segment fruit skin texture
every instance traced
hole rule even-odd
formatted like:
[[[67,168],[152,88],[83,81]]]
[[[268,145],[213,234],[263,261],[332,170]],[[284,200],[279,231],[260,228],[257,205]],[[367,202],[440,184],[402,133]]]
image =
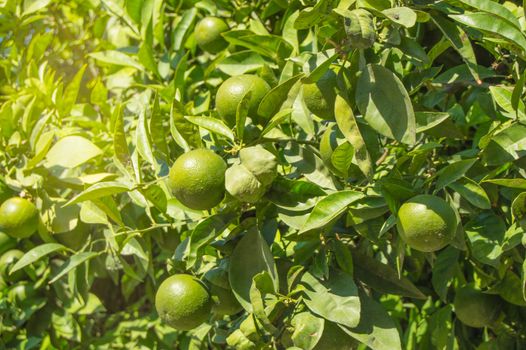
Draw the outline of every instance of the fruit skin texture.
[[[454,300],[455,313],[461,322],[471,327],[478,328],[489,326],[496,320],[500,312],[500,298],[497,296],[483,293],[472,285],[468,284],[456,290],[456,294]]]
[[[180,156],[173,165],[169,173],[170,183],[175,196],[182,204],[192,209],[199,210],[204,210],[212,208],[220,203],[224,195],[225,186],[224,184],[225,178],[226,164],[222,158],[210,150],[204,149],[197,149],[188,152]]]
[[[39,219],[38,212],[34,204],[23,198],[17,197],[12,197],[4,202],[0,207],[0,230],[15,238],[25,238],[30,236],[37,230]]]
[[[316,345],[313,350],[351,350],[355,347],[355,342],[342,330],[335,323],[325,320],[324,325],[322,336]]]
[[[23,270],[20,270],[13,274],[9,274],[9,271],[24,254],[22,251],[15,249],[5,252],[0,258],[0,277],[2,277],[5,282],[15,282],[21,280],[26,276]]]
[[[277,165],[278,165],[276,157],[270,152],[260,145],[255,145],[257,146],[248,147],[241,149],[239,153],[239,157],[242,165],[247,169],[265,186],[269,186],[277,176]]]
[[[194,32],[195,39],[199,47],[204,51],[211,53],[217,53],[228,47],[228,42],[220,34],[229,30],[228,25],[221,18],[215,17],[206,17],[199,21],[195,27]]]
[[[236,113],[238,105],[247,91],[251,92],[248,109],[248,115],[252,120],[257,121],[257,110],[261,101],[268,91],[270,91],[270,87],[266,81],[254,75],[244,75],[231,77],[224,81],[218,89],[216,95],[216,108],[219,115],[229,126],[233,127],[236,123]]]
[[[242,307],[231,290],[223,288],[217,285],[211,284],[210,291],[213,296],[217,297],[217,302],[213,303],[212,310],[213,312],[219,315],[231,315],[236,314],[242,310]]]
[[[440,249],[447,245],[453,238],[455,234],[457,225],[455,213],[448,203],[439,197],[431,195],[418,195],[405,202],[400,208],[398,212],[397,228],[400,235],[406,244],[412,248],[424,252],[432,252]]]
[[[266,189],[260,181],[243,165],[235,164],[226,170],[225,177],[225,187],[228,193],[243,202],[252,203],[257,203],[265,193]]]
[[[193,276],[184,274],[176,274],[164,280],[157,290],[155,301],[156,309],[162,321],[174,328],[181,330],[190,330],[200,325],[208,319],[211,311],[212,301],[209,292],[202,282]]]
[[[323,119],[328,120],[334,120],[334,110],[336,95],[335,87],[337,86],[337,75],[333,70],[328,70],[317,82],[303,85],[303,97],[306,106],[310,112]]]

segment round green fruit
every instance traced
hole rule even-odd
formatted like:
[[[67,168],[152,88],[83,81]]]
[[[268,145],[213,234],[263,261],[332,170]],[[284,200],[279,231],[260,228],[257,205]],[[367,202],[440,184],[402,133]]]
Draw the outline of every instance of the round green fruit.
[[[243,202],[251,203],[255,203],[259,201],[265,193],[266,190],[262,183],[244,166],[239,164],[235,164],[228,168],[225,174],[225,187],[228,193],[229,193],[234,197]]]
[[[197,149],[188,152],[180,156],[171,168],[169,175],[171,186],[175,196],[181,203],[189,208],[197,210],[204,210],[212,208],[219,204],[223,198],[225,189],[225,178],[226,164],[223,159],[212,151],[205,149]]]
[[[241,149],[239,153],[239,157],[242,165],[247,169],[265,186],[269,186],[273,182],[277,175],[277,160],[273,153],[270,152],[260,145],[255,145],[257,146],[248,147]]]
[[[38,212],[34,204],[23,198],[17,197],[12,197],[4,202],[0,207],[0,230],[15,238],[25,238],[30,236],[37,230],[39,219]]]
[[[266,81],[254,75],[240,75],[229,78],[221,84],[217,91],[215,103],[217,111],[220,117],[231,127],[236,124],[236,113],[238,105],[246,93],[250,91],[251,95],[248,105],[248,115],[252,120],[257,121],[258,114],[257,111],[260,103],[269,90],[270,92],[270,87]]]
[[[19,270],[13,274],[9,274],[10,270],[16,263],[24,254],[22,251],[15,249],[5,252],[0,258],[0,276],[7,282],[15,282],[20,280],[25,277],[23,270]]]
[[[227,289],[211,284],[210,291],[212,295],[217,298],[217,301],[213,304],[212,309],[213,312],[219,315],[231,315],[236,314],[242,310],[242,307],[231,290]]]
[[[194,30],[194,37],[199,47],[204,51],[215,54],[223,50],[228,46],[228,42],[223,38],[221,34],[228,31],[229,28],[225,21],[216,17],[206,17],[197,23]]]
[[[303,97],[306,107],[315,115],[326,120],[334,120],[334,111],[336,97],[337,75],[333,70],[328,70],[317,82],[303,85]]]
[[[72,230],[68,232],[54,233],[53,236],[58,242],[74,250],[78,250],[83,247],[87,240],[90,234],[89,227],[85,224],[79,221],[76,227]]]
[[[471,327],[479,328],[491,326],[498,317],[500,313],[501,302],[499,297],[495,295],[486,294],[472,285],[468,284],[456,290],[456,294],[454,300],[454,306],[456,315],[461,322]]]
[[[193,276],[184,274],[176,274],[163,281],[156,293],[155,302],[156,309],[162,321],[174,328],[181,330],[190,330],[198,326],[207,320],[210,315],[212,304],[212,300],[208,290],[202,282]]]
[[[412,198],[403,204],[398,211],[397,228],[400,235],[406,244],[412,248],[424,252],[431,252],[439,250],[448,244],[453,240],[457,227],[456,214],[448,203],[439,197],[431,195],[419,195]]]

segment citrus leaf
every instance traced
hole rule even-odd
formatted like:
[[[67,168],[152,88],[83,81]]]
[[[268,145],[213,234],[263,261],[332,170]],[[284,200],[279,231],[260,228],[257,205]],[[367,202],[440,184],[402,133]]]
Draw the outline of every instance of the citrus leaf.
[[[365,70],[358,79],[356,93],[356,103],[360,111],[371,127],[381,134],[385,136],[407,144],[414,144],[416,139],[415,115],[411,101],[407,92],[404,86],[398,77],[388,69],[376,64],[369,64]]]
[[[55,243],[47,243],[35,247],[24,254],[16,263],[10,270],[9,273],[12,274],[17,271],[22,269],[27,266],[39,260],[45,256],[58,251],[68,250],[69,249],[61,244]]]
[[[330,272],[330,278],[326,281],[321,281],[308,272],[305,272],[301,279],[301,283],[305,288],[303,291],[305,295],[304,302],[311,311],[320,316],[328,320],[350,327],[354,327],[359,324],[361,315],[360,300],[358,293],[358,289],[351,276],[343,272],[334,270]]]
[[[477,207],[481,209],[490,209],[491,207],[490,199],[482,187],[474,181],[466,177],[464,177],[454,182],[449,184],[448,186],[455,191],[472,204]]]
[[[46,167],[60,166],[66,168],[73,168],[79,166],[102,154],[102,150],[90,141],[83,137],[79,136],[66,136],[55,143],[48,152],[46,156]]]
[[[88,188],[73,198],[64,205],[67,206],[82,202],[88,200],[92,200],[107,196],[121,193],[131,191],[131,187],[119,182],[111,181],[109,182],[101,182],[93,185]]]
[[[323,228],[326,225],[332,222],[343,214],[347,209],[350,204],[364,197],[364,195],[360,192],[349,190],[345,190],[337,192],[328,195],[319,201],[309,215],[305,223],[298,234],[303,234],[307,232]]]
[[[229,281],[233,292],[240,303],[246,311],[252,312],[253,308],[250,299],[250,291],[254,276],[264,271],[268,272],[273,281],[275,290],[278,290],[279,285],[277,271],[274,262],[273,256],[267,244],[259,232],[255,228],[251,228],[244,236],[235,247],[230,259],[229,270]]]
[[[210,131],[216,134],[221,135],[227,138],[233,142],[235,138],[234,135],[230,129],[220,120],[215,118],[208,117],[194,116],[185,116],[184,118],[192,123]]]
[[[81,252],[72,256],[60,266],[59,270],[54,274],[52,279],[47,283],[52,284],[70,271],[74,269],[81,264],[101,254],[97,252]]]

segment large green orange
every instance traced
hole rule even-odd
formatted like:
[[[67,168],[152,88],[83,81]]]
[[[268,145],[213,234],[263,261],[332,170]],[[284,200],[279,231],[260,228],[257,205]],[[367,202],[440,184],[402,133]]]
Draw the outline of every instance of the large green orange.
[[[163,281],[156,293],[155,302],[156,309],[162,321],[174,328],[181,330],[189,330],[198,326],[207,320],[210,316],[212,304],[212,300],[209,292],[202,282],[193,276],[185,274],[176,274]]]
[[[501,299],[497,296],[483,293],[482,291],[476,288],[471,283],[456,290],[456,294],[454,300],[455,313],[461,322],[471,327],[480,328],[492,325],[499,315],[500,311]]]
[[[270,88],[266,81],[254,75],[249,75],[245,74],[228,78],[218,89],[216,95],[216,108],[219,115],[229,126],[234,126],[236,122],[236,116],[237,106],[247,92],[250,91],[251,94],[248,109],[248,115],[252,120],[257,121],[258,117],[257,111],[260,103]]]
[[[356,342],[336,324],[332,322],[325,320],[323,332],[321,337],[316,345],[313,350],[351,350],[356,346]]]
[[[205,149],[197,149],[188,152],[180,156],[173,165],[169,173],[170,183],[175,196],[182,204],[192,209],[199,210],[205,210],[214,207],[220,203],[223,198],[225,190],[225,173],[227,166],[223,159],[212,151]]]
[[[242,307],[231,290],[229,289],[223,288],[214,284],[211,284],[210,289],[211,295],[217,298],[216,302],[213,304],[212,309],[213,312],[219,315],[232,315],[237,313],[241,311]]]
[[[22,269],[18,271],[13,274],[8,274],[12,268],[16,263],[25,253],[17,249],[13,249],[4,253],[0,258],[0,275],[4,281],[9,282],[15,282],[20,280],[24,278],[25,274]]]
[[[221,33],[228,31],[229,28],[225,21],[216,17],[206,17],[197,23],[194,30],[194,37],[199,47],[204,51],[212,53],[218,53],[227,47],[228,43],[221,35]]]
[[[39,219],[38,212],[34,204],[26,199],[18,197],[12,197],[4,202],[0,207],[0,230],[15,238],[25,238],[30,236],[37,230]]]
[[[336,95],[337,75],[333,70],[328,70],[317,82],[303,85],[303,97],[307,108],[315,115],[326,120],[334,120],[334,110]]]
[[[455,213],[449,204],[439,197],[432,195],[418,195],[405,202],[400,208],[398,212],[397,228],[400,235],[407,245],[414,249],[425,252],[432,252],[442,248],[451,242],[454,237],[457,225]]]

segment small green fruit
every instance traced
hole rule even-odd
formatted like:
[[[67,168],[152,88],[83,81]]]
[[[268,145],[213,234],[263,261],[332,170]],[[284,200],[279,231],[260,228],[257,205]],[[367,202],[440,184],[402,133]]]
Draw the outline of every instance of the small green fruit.
[[[243,202],[254,203],[260,200],[265,193],[266,190],[262,183],[243,165],[236,164],[227,169],[225,176],[225,187],[228,193]]]
[[[239,153],[241,164],[257,178],[264,186],[268,186],[273,182],[277,175],[277,165],[278,165],[276,157],[270,152],[260,145],[253,146],[241,149]]]

